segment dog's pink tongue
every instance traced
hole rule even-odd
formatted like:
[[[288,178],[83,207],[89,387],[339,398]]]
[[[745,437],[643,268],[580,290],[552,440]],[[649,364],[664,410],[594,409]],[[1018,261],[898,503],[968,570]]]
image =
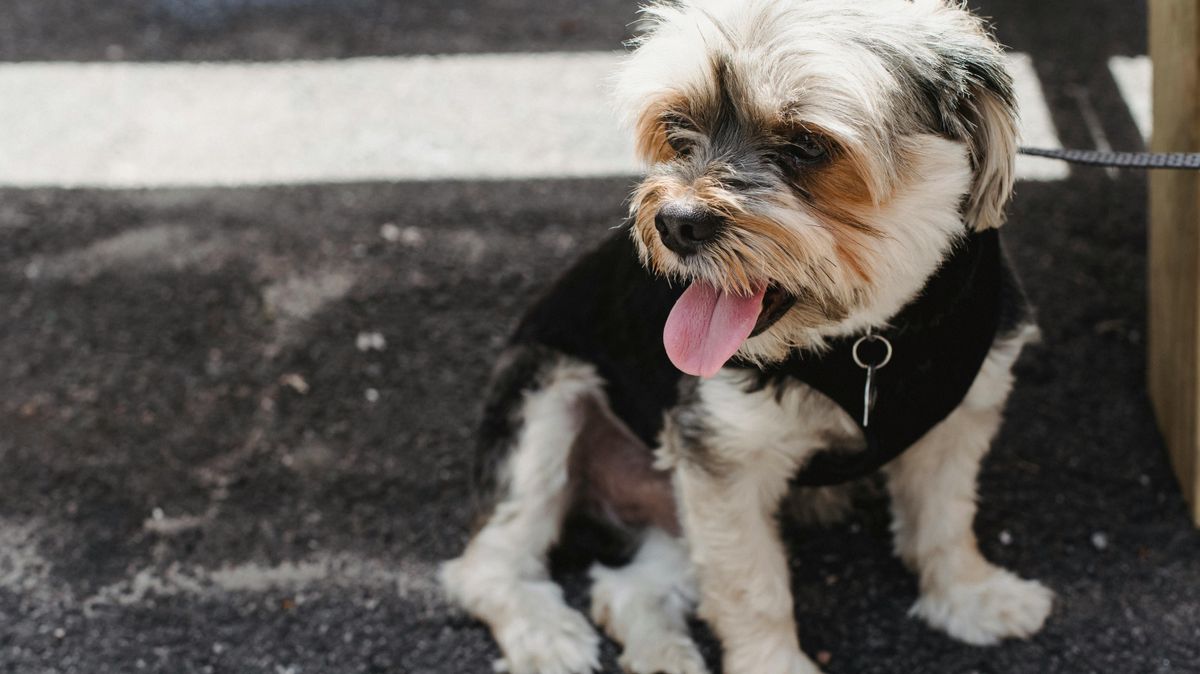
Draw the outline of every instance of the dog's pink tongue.
[[[713,376],[734,355],[753,330],[761,310],[766,288],[765,284],[748,297],[726,293],[703,281],[694,281],[676,302],[666,322],[664,330],[664,344],[669,358],[676,367],[688,374],[704,377]]]

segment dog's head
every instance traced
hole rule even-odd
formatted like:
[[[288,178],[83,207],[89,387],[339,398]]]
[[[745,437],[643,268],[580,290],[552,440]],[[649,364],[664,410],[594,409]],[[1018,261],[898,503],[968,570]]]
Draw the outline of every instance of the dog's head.
[[[978,20],[953,0],[687,0],[645,7],[646,31],[617,77],[618,98],[635,133],[638,152],[650,168],[632,198],[633,233],[644,263],[655,272],[689,285],[667,322],[664,340],[674,363],[689,373],[709,376],[734,354],[760,362],[781,359],[792,347],[818,345],[823,337],[882,323],[915,295],[954,245],[967,231],[1000,226],[1013,187],[1017,112],[1003,53]]]

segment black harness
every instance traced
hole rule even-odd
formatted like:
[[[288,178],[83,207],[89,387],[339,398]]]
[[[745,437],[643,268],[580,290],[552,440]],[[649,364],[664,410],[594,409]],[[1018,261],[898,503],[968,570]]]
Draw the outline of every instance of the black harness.
[[[785,387],[801,381],[828,396],[860,423],[867,447],[858,452],[831,448],[817,454],[793,481],[800,485],[830,485],[865,477],[895,458],[951,413],[963,400],[995,340],[1028,319],[1027,304],[1005,260],[995,229],[964,237],[919,294],[878,334],[892,346],[892,360],[882,368],[882,340],[863,344],[858,351],[864,366],[877,366],[872,377],[874,402],[868,421],[863,418],[868,371],[854,360],[854,345],[863,335],[830,340],[830,348],[820,353],[794,353],[788,360],[762,369],[736,360],[729,365],[753,371],[757,385]],[[611,409],[649,447],[655,446],[665,413],[677,404],[683,374],[670,363],[662,343],[662,326],[682,291],[641,267],[630,234],[624,227],[568,271],[526,315],[513,338],[513,345],[535,346],[535,354],[545,347],[592,363],[604,379]],[[532,383],[540,358],[531,355],[532,366],[520,370],[514,390]],[[507,425],[508,414],[497,411],[495,417]]]
[[[801,381],[832,399],[856,420],[866,439],[866,448],[858,452],[829,449],[818,453],[792,481],[796,485],[815,486],[838,484],[870,475],[902,453],[952,412],[964,400],[998,334],[1016,327],[1028,311],[1022,295],[1004,260],[996,230],[970,234],[927,283],[919,295],[890,321],[890,327],[874,336],[858,335],[831,340],[829,349],[820,353],[798,352],[785,361],[762,369],[740,361],[732,364],[759,372],[761,385],[787,386],[789,381]]]

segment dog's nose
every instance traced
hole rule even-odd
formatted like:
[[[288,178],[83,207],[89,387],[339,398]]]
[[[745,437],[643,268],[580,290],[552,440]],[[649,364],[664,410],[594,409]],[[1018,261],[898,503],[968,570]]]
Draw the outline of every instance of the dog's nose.
[[[686,256],[694,254],[707,242],[715,238],[723,226],[723,219],[719,215],[703,209],[668,206],[659,211],[655,219],[655,225],[661,239],[666,247],[679,255]]]

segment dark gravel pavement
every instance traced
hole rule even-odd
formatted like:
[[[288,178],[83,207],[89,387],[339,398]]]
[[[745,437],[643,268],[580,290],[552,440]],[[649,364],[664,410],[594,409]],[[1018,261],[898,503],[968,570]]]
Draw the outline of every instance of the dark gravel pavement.
[[[488,367],[520,310],[569,262],[620,220],[629,182],[610,180],[456,182],[195,190],[0,190],[0,672],[148,672],[485,674],[498,654],[484,628],[447,608],[431,582],[436,563],[458,552],[467,533],[466,482],[470,434]],[[984,470],[977,532],[988,557],[1055,588],[1060,599],[1045,632],[1031,640],[983,650],[960,645],[906,617],[916,583],[890,555],[885,502],[867,496],[853,520],[828,530],[790,529],[798,619],[808,652],[828,651],[830,673],[1200,672],[1200,535],[1190,525],[1145,395],[1145,177],[1080,169],[1062,183],[1021,183],[1005,237],[1039,314],[1045,340],[1022,358],[1006,425]],[[615,49],[634,15],[630,2],[299,0],[115,0],[102,7],[70,0],[12,0],[0,6],[0,60],[263,59],[441,52]],[[1134,149],[1142,143],[1105,65],[1108,56],[1144,53],[1144,1],[982,2],[1008,44],[1033,55],[1064,144],[1091,147],[1071,86],[1087,90],[1114,145]],[[579,575],[567,574],[574,601],[582,601]],[[608,645],[604,665],[615,672],[615,650]]]

